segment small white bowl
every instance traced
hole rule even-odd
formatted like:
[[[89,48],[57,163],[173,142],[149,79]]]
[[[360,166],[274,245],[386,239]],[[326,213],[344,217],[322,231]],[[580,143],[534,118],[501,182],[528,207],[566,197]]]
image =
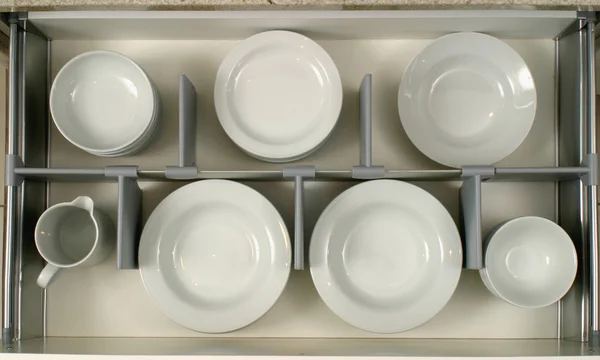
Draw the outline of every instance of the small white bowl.
[[[525,308],[538,308],[547,306],[559,300],[568,292],[575,278],[577,267],[577,254],[571,239],[563,229],[552,221],[538,217],[521,217],[506,222],[493,231],[486,240],[485,263],[485,268],[480,271],[480,275],[485,285],[491,293],[513,305]]]
[[[130,59],[118,53],[107,51],[92,51],[80,55],[72,59],[59,71],[52,85],[50,96],[50,108],[53,119],[60,132],[74,145],[88,152],[99,155],[110,153],[118,153],[139,141],[153,121],[156,114],[155,110],[156,104],[153,87],[150,80],[143,70]]]

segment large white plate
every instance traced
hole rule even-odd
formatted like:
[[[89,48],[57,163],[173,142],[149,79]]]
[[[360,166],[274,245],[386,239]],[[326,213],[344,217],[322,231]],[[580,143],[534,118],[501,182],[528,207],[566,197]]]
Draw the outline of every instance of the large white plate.
[[[421,51],[412,61],[405,71],[399,88],[398,104],[401,121],[407,134],[416,147],[427,156],[439,163],[453,167],[465,165],[489,165],[501,160],[513,152],[525,139],[533,123],[536,110],[536,92],[533,77],[526,63],[515,50],[501,40],[480,33],[456,33],[439,38]]]
[[[340,76],[334,63],[328,54],[316,43],[303,35],[286,31],[270,31],[255,35],[243,41],[228,54],[221,64],[217,74],[214,93],[216,111],[222,126],[231,139],[243,150],[253,156],[263,160],[277,162],[290,161],[306,156],[316,149],[325,141],[336,125],[341,108],[343,94]]]
[[[143,230],[139,251],[139,263],[141,275],[147,291],[159,309],[170,318],[181,325],[194,330],[211,333],[220,333],[235,330],[250,324],[258,319],[270,309],[283,291],[289,276],[291,256],[290,240],[283,220],[272,204],[263,196],[247,186],[226,180],[207,180],[186,185],[171,194],[161,202],[151,215]]]
[[[317,290],[324,301],[334,313],[350,324],[371,332],[390,333],[405,331],[423,324],[437,314],[446,304],[455,290],[461,273],[462,255],[460,236],[453,220],[443,205],[434,197],[425,191],[411,184],[390,180],[378,180],[359,184],[342,193],[327,207],[319,219],[312,236],[310,248],[310,269]]]

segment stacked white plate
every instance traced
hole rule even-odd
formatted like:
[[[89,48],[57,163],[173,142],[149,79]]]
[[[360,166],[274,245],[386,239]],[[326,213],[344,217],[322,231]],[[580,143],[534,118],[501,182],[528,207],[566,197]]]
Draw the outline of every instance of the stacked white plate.
[[[160,100],[158,94],[151,81],[143,69],[130,59],[118,53],[107,51],[92,51],[80,55],[72,59],[60,70],[53,83],[50,95],[50,109],[55,125],[65,138],[79,148],[97,156],[112,157],[135,154],[149,144],[157,130],[160,110]]]
[[[227,134],[243,151],[261,160],[275,162],[293,161],[306,156],[318,149],[327,139],[336,125],[341,109],[343,94],[341,80],[336,66],[327,52],[311,39],[296,33],[285,31],[270,31],[255,35],[243,41],[228,54],[221,64],[217,74],[214,92],[215,106],[220,123]]]

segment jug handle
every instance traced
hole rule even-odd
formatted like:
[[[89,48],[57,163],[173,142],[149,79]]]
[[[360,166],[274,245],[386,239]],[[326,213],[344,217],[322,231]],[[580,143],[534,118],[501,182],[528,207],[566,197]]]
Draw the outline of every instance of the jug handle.
[[[45,289],[46,288],[55,281],[59,272],[60,268],[52,264],[48,263],[41,272],[39,276],[38,277],[37,282],[38,286],[39,286]]]

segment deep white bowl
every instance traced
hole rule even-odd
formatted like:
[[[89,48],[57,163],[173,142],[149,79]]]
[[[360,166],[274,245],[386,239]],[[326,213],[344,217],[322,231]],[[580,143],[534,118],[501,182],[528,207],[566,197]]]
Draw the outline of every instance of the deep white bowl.
[[[50,108],[53,119],[60,132],[74,145],[88,152],[98,155],[119,153],[139,141],[154,120],[156,103],[153,87],[150,80],[143,70],[130,59],[118,53],[107,51],[92,51],[80,55],[72,59],[60,70],[53,83],[50,95]]]
[[[447,304],[455,290],[462,270],[462,246],[456,225],[447,210],[435,197],[415,185],[393,180],[375,180],[356,185],[336,197],[321,214],[312,234],[310,245],[310,269],[315,287],[325,303],[336,315],[357,328],[378,333],[396,333],[412,329],[430,320]]]
[[[146,223],[141,236],[139,251],[139,267],[144,286],[157,307],[167,316],[177,323],[191,329],[208,333],[220,333],[232,331],[249,325],[264,315],[277,301],[285,287],[290,273],[291,255],[291,244],[285,224],[277,210],[264,196],[247,186],[231,181],[214,179],[191,183],[171,193],[154,210]]]
[[[533,77],[525,61],[516,51],[503,41],[485,34],[465,32],[446,35],[434,41],[426,47],[414,58],[406,69],[401,81],[398,97],[398,109],[403,128],[414,145],[424,154],[433,160],[446,166],[459,168],[465,165],[487,165],[496,163],[514,152],[526,138],[533,124],[537,105],[537,95]]]
[[[561,299],[571,287],[577,271],[577,255],[572,240],[562,228],[550,220],[533,216],[513,219],[503,224],[493,231],[486,240],[485,269],[480,270],[481,277],[488,290],[498,297],[514,305],[525,308],[537,308],[547,306]]]
[[[106,157],[116,157],[121,156],[132,155],[137,153],[146,148],[149,144],[155,137],[159,127],[160,103],[160,99],[157,92],[155,90],[155,113],[152,121],[149,125],[142,136],[135,142],[123,148],[116,151],[111,152],[93,153],[94,155]]]

